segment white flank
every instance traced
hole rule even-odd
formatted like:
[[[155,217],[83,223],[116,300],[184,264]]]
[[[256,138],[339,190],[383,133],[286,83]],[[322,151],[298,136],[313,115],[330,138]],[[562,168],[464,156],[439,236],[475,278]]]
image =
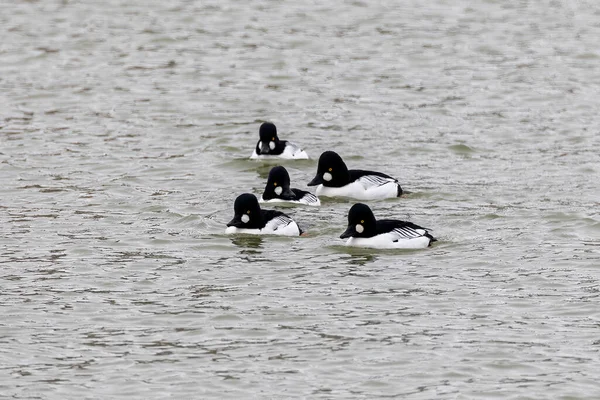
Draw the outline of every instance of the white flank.
[[[342,187],[329,187],[321,185],[317,186],[316,193],[317,196],[333,197],[347,197],[362,200],[376,200],[397,197],[398,189],[398,185],[395,180],[371,175],[360,178],[349,184]]]
[[[249,159],[258,159],[256,160],[265,159],[310,159],[306,152],[291,142],[287,142],[286,146],[282,154],[278,155],[258,155],[255,148]]]
[[[287,142],[286,146],[282,154],[281,153],[281,158],[290,159],[309,159],[309,158],[306,152],[302,149],[296,145],[290,142]]]
[[[261,229],[249,229],[233,227],[227,227],[225,231],[226,234],[237,234],[272,235],[295,236],[300,236],[300,231],[298,225],[291,218],[283,216],[279,216],[267,222],[266,226]]]
[[[280,216],[274,218],[267,222],[266,226],[262,229],[263,233],[268,234],[272,234],[290,236],[300,236],[300,231],[295,221],[288,217],[284,216]]]
[[[427,248],[431,240],[427,237],[423,236],[412,238],[399,239],[395,234],[389,233],[382,234],[369,238],[349,238],[346,244],[347,246],[360,247],[383,249],[410,249]]]

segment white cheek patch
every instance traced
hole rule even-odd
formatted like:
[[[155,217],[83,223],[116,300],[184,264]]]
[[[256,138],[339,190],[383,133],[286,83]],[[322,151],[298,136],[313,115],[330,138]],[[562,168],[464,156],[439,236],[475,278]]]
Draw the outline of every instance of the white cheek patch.
[[[364,231],[364,227],[360,224],[357,224],[355,227],[356,232],[360,234],[361,233]]]
[[[269,148],[272,150],[276,149],[275,148],[275,142],[271,141],[269,144]]]
[[[281,186],[279,186],[274,189],[275,194],[279,196],[279,194],[280,196],[283,190]]]
[[[248,223],[250,219],[250,217],[246,214],[244,214],[243,216],[242,214],[241,221],[244,223]]]
[[[327,172],[323,174],[323,179],[328,182],[332,180],[332,175],[328,172]]]
[[[262,148],[262,141],[259,141],[258,146],[260,148]]]

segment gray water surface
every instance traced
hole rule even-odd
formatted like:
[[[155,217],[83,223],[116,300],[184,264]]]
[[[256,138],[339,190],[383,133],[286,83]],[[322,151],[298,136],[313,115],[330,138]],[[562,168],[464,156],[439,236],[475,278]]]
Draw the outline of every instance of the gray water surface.
[[[600,100],[600,5],[591,1],[327,1],[47,1],[2,1],[0,17],[0,184],[3,188],[0,203],[0,397],[19,399],[280,398],[372,399],[381,397],[427,399],[598,398],[600,361],[600,214]],[[430,228],[439,241],[432,248],[416,251],[378,251],[345,248],[340,238],[351,201],[324,201],[322,208],[284,208],[309,234],[300,238],[225,236],[223,230],[233,214],[233,199],[242,192],[260,193],[271,165],[247,160],[258,138],[258,126],[267,119],[276,123],[281,137],[303,145],[313,160],[284,162],[295,187],[306,188],[322,151],[336,149],[352,168],[380,170],[398,178],[409,194],[397,199],[369,203],[378,217],[406,219]]]

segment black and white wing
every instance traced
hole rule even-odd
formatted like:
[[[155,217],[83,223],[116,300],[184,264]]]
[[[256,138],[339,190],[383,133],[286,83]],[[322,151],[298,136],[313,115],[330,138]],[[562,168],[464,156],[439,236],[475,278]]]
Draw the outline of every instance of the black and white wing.
[[[396,179],[385,174],[371,171],[355,170],[350,170],[350,177],[353,183],[361,187],[364,192],[362,196],[357,198],[368,200],[398,197],[402,194],[402,190]]]
[[[295,189],[290,189],[293,191],[296,196],[296,200],[301,203],[304,204],[314,206],[320,206],[320,201],[317,196],[309,192],[293,188]]]
[[[266,222],[265,227],[262,229],[263,233],[270,234],[279,234],[283,235],[296,236],[301,234],[302,232],[296,223],[292,218],[285,214],[281,212],[270,210],[263,210],[263,217]]]
[[[367,190],[371,188],[376,188],[388,184],[393,183],[397,183],[397,179],[382,173],[372,171],[358,170],[349,170],[351,181],[357,181]]]
[[[410,222],[391,220],[379,220],[377,223],[377,229],[378,233],[386,233],[392,236],[393,242],[415,239],[423,237],[427,237],[432,241],[436,240],[428,233],[427,229]]]
[[[301,148],[295,144],[291,142],[287,141],[283,141],[285,145],[284,149],[281,155],[281,158],[292,159],[307,159],[309,158],[306,152]]]
[[[393,178],[388,178],[376,175],[365,175],[357,179],[365,189],[376,188],[388,184],[397,182],[397,180]]]

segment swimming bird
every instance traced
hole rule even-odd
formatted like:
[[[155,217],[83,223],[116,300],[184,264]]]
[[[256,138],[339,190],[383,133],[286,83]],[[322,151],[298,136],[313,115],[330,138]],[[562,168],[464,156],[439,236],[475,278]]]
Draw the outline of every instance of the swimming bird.
[[[262,210],[255,195],[247,193],[244,193],[237,197],[234,203],[234,217],[227,225],[225,232],[227,234],[241,233],[252,234],[267,234],[291,236],[298,236],[302,234],[302,231],[294,220],[287,215],[279,211],[271,210]]]
[[[316,196],[338,197],[336,196],[354,198],[360,200],[371,200],[391,198],[401,196],[402,190],[397,179],[385,174],[378,172],[362,170],[349,170],[340,156],[335,151],[326,151],[320,155],[318,163],[317,173],[313,180],[307,186],[313,186],[318,185],[316,191]]]
[[[320,206],[320,200],[310,192],[294,188],[290,188],[290,178],[287,170],[282,166],[275,166],[270,171],[265,189],[258,202],[284,202],[309,205],[314,206]]]
[[[296,145],[288,141],[279,139],[277,133],[277,128],[273,123],[265,122],[259,127],[259,140],[250,159],[274,159],[278,158],[283,159],[307,159],[309,158],[306,152]]]
[[[427,229],[410,222],[388,219],[380,220],[376,220],[374,215],[370,208],[366,205],[361,203],[356,203],[350,209],[348,213],[348,226],[346,231],[339,237],[343,239],[348,238],[346,246],[366,247],[384,249],[408,249],[425,248],[431,245],[431,243],[437,241],[433,236],[428,233]]]

